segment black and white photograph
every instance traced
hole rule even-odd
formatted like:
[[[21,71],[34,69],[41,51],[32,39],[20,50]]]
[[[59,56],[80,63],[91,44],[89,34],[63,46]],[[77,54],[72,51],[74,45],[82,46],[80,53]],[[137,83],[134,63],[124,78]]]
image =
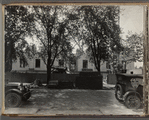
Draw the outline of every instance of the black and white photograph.
[[[143,88],[143,57],[144,49],[143,45],[145,37],[144,31],[145,17],[145,6],[141,5],[69,5],[25,5],[5,5],[4,8],[4,56],[5,60],[4,79],[4,114],[31,115],[37,116],[78,115],[144,115]]]

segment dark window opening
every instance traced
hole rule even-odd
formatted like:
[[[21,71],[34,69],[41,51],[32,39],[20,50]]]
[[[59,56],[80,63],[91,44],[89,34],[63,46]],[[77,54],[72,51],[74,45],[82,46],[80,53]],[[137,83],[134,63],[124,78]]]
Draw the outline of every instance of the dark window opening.
[[[26,64],[26,62],[22,59],[20,59],[20,66],[21,68],[25,68]]]
[[[122,61],[123,69],[126,70],[126,61]]]
[[[109,63],[110,62],[106,62],[106,67],[107,69],[111,69],[111,67]]]
[[[35,67],[38,68],[40,68],[40,59],[36,59],[36,63]]]
[[[87,60],[83,60],[83,69],[89,68],[88,67],[88,61]]]
[[[60,67],[64,67],[64,60],[59,60],[59,65]]]

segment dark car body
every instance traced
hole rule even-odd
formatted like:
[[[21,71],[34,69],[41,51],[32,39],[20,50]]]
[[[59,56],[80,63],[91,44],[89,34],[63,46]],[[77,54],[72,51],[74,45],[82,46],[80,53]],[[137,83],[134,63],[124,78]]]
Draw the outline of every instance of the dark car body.
[[[117,100],[122,101],[123,101],[128,108],[139,108],[141,106],[143,97],[143,75],[133,74],[116,74],[117,80],[115,88],[115,96]],[[132,104],[134,105],[131,105]]]
[[[52,67],[52,73],[57,73],[64,74],[68,74],[69,72],[67,69],[67,67]]]
[[[28,86],[24,85],[22,84],[24,83],[12,82],[14,83],[9,83],[5,85],[5,101],[6,107],[17,107],[22,103],[20,102],[25,101],[29,99],[31,95],[31,91]]]

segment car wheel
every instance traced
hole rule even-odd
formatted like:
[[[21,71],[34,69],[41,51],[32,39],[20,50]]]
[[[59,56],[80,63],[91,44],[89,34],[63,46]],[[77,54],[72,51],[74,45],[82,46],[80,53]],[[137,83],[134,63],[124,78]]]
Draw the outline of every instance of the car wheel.
[[[133,94],[129,95],[125,100],[125,103],[126,107],[132,109],[136,109],[140,108],[141,104],[141,100],[140,99],[137,95]]]
[[[123,100],[122,99],[123,93],[122,86],[121,85],[117,85],[116,89],[115,90],[115,96],[118,101],[122,102]]]
[[[16,93],[8,93],[6,96],[5,103],[7,108],[8,107],[16,107],[20,106],[22,99],[20,95]]]

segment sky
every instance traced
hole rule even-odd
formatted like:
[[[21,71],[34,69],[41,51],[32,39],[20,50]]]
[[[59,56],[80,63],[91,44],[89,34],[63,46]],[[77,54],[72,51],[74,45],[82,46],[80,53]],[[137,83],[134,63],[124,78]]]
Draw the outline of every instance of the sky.
[[[141,33],[143,30],[143,7],[145,6],[141,6],[141,5],[139,6],[120,6],[121,11],[120,14],[120,27],[122,28],[123,34],[121,35],[123,39],[124,38],[125,40],[127,33],[128,35],[128,31],[131,31],[133,33]]]

